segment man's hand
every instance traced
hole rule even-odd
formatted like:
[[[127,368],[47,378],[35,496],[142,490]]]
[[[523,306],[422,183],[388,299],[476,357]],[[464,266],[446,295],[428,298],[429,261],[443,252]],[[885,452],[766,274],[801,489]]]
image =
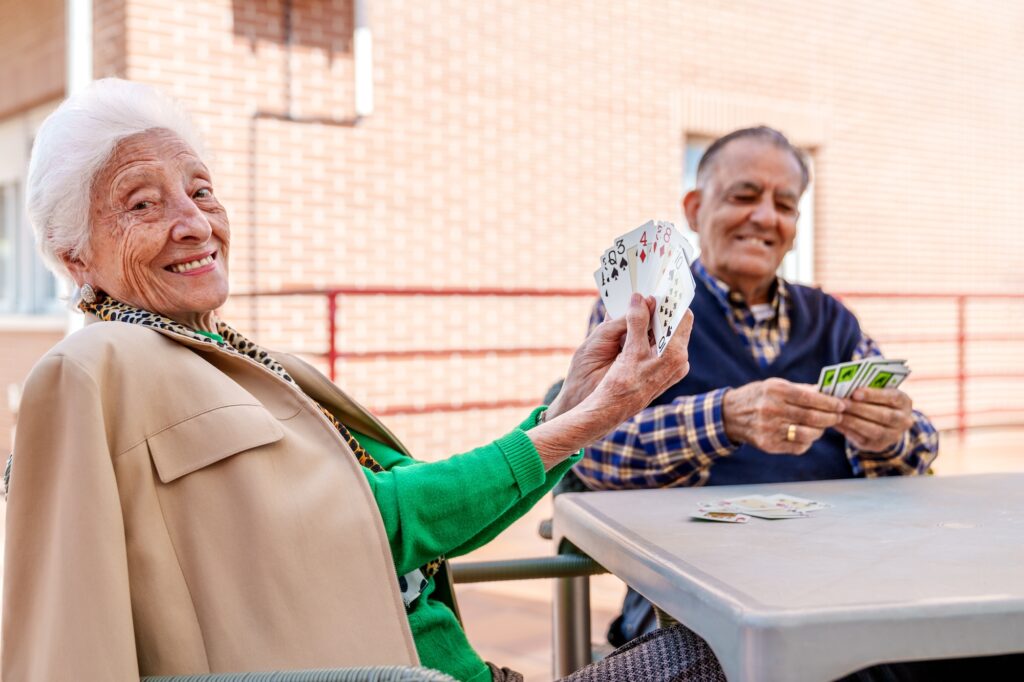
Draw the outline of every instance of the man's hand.
[[[823,434],[824,430],[840,423],[845,404],[840,399],[818,393],[813,386],[793,383],[779,378],[773,378],[752,383],[726,391],[722,401],[722,416],[727,437],[734,443],[748,443],[768,453],[783,454],[803,454]]]
[[[835,427],[855,447],[870,452],[881,452],[890,448],[902,440],[906,432],[914,423],[911,397],[897,389],[883,389],[857,388],[849,399],[845,400],[845,408],[840,421]]]

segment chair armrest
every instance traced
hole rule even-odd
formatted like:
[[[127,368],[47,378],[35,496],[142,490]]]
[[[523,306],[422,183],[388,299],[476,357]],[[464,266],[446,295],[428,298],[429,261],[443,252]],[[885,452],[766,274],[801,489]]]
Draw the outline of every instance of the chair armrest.
[[[575,577],[608,573],[608,571],[588,556],[574,554],[560,554],[560,555],[510,560],[450,563],[454,583],[468,583],[513,580]]]
[[[270,672],[224,673],[143,677],[141,682],[455,682],[451,676],[426,668],[399,666],[369,666],[334,669]]]

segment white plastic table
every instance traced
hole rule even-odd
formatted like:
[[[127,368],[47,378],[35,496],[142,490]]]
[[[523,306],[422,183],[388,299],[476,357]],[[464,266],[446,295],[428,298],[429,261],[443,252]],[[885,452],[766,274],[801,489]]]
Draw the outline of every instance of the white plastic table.
[[[704,637],[720,659],[729,681],[825,681],[879,662],[1003,654],[1024,651],[1024,473],[867,479],[701,488],[562,494],[555,499],[554,532],[557,539],[565,538],[682,623]],[[689,519],[699,502],[746,494],[772,494],[782,492],[833,504],[807,518],[775,520],[751,519],[747,524],[729,524]]]

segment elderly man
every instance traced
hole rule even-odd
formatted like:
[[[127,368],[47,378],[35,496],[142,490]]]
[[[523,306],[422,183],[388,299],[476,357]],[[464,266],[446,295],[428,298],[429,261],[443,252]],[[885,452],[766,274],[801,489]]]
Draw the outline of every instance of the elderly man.
[[[846,400],[817,393],[815,385],[822,366],[881,354],[877,345],[861,328],[854,314],[821,290],[788,283],[775,274],[795,240],[799,199],[809,183],[808,168],[802,156],[780,132],[764,127],[737,130],[712,143],[698,165],[696,188],[685,195],[682,203],[689,226],[700,236],[701,258],[692,267],[697,286],[692,308],[695,318],[690,344],[691,372],[642,411],[589,448],[575,471],[589,488],[602,489],[742,484],[842,478],[924,474],[938,453],[938,434],[924,415],[913,410],[910,397],[898,389],[859,388]],[[612,626],[608,639],[619,644],[654,628],[651,606],[634,592],[628,593],[622,615]],[[591,329],[605,317],[599,300],[591,317]]]

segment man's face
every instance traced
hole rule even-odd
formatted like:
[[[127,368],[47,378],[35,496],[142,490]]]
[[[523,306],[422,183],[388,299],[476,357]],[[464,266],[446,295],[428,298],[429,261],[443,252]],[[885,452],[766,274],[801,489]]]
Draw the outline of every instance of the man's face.
[[[728,143],[719,153],[702,188],[690,192],[683,201],[688,223],[699,235],[702,261],[709,272],[734,288],[759,288],[771,282],[786,253],[792,248],[796,233],[799,200],[802,190],[802,177],[799,164],[791,153],[758,138],[743,138]]]

